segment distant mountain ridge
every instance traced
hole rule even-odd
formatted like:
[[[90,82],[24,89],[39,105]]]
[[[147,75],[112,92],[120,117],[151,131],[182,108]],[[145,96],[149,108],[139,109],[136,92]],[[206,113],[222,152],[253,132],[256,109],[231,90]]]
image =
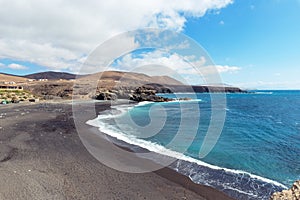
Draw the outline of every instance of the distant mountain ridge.
[[[164,84],[166,83],[170,85],[183,85],[181,82],[175,79],[168,76],[149,76],[145,74],[133,72],[110,71],[100,72],[91,74],[83,75],[78,75],[70,73],[65,72],[45,71],[47,72],[42,72],[25,75],[21,76],[22,75],[15,75],[3,73],[0,73],[0,80],[6,79],[12,81],[15,79],[21,81],[25,81],[28,79],[33,79],[40,80],[38,79],[59,80],[61,79],[66,80],[78,79],[81,80],[98,81],[100,77],[100,79],[106,81],[113,81],[111,82],[123,80],[124,82],[128,81],[132,83],[139,82],[155,83]]]
[[[118,88],[122,90],[122,88],[131,88],[131,89],[145,85],[147,85],[153,88],[158,92],[164,92],[168,91],[179,92],[207,92],[205,93],[214,92],[246,92],[237,87],[231,86],[225,84],[207,85],[196,85],[192,86],[188,85],[185,85],[181,82],[171,77],[167,76],[151,76],[141,73],[134,72],[112,71],[107,71],[84,75],[78,75],[70,73],[64,72],[59,72],[49,71],[45,72],[42,72],[21,76],[12,75],[8,74],[0,73],[0,82],[10,82],[23,83],[27,82],[29,83],[28,79],[46,79],[50,81],[41,84],[41,81],[31,82],[30,87],[27,89],[36,88],[41,94],[46,87],[54,88],[62,84],[65,91],[72,91],[72,85],[75,84],[77,88],[78,86],[82,87],[82,93],[88,93],[89,90],[95,86],[100,90]],[[69,81],[70,80],[76,79],[74,82],[60,83],[60,79]]]
[[[77,75],[65,72],[60,72],[50,71],[46,71],[48,72],[43,72],[35,73],[23,76],[24,77],[30,79],[40,79],[57,80],[61,79],[68,80],[74,79],[78,76]]]
[[[132,72],[112,71],[104,71],[106,72],[101,72],[88,75],[85,75],[79,78],[78,81],[86,81],[90,82],[91,81],[95,82],[99,80],[100,79],[103,84],[112,84],[112,82],[114,86],[116,81],[121,81],[123,85],[130,85],[134,86],[135,85],[139,85],[149,83],[165,84],[174,85],[183,85],[183,83],[175,79],[168,76],[151,76],[141,73]]]

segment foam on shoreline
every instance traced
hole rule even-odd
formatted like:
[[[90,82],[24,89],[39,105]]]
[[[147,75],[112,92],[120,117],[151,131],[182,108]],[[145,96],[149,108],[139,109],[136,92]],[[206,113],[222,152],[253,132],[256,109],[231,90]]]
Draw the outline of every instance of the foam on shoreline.
[[[112,110],[107,110],[103,112],[96,118],[92,120],[87,121],[86,123],[92,126],[98,127],[100,131],[112,137],[122,141],[131,145],[134,145],[162,155],[171,157],[179,160],[176,166],[172,166],[172,168],[181,173],[187,176],[196,183],[203,184],[210,186],[217,187],[213,184],[205,182],[205,180],[201,181],[197,180],[197,176],[196,178],[191,172],[183,170],[189,165],[190,167],[197,168],[198,165],[200,169],[204,167],[204,168],[208,170],[213,170],[215,174],[216,172],[230,174],[239,178],[240,177],[254,181],[256,180],[262,184],[270,184],[270,188],[274,186],[277,188],[286,189],[286,186],[276,181],[253,174],[242,170],[240,170],[225,168],[210,164],[185,155],[176,151],[168,149],[161,145],[152,142],[137,138],[134,136],[125,134],[112,125],[106,124],[102,119],[112,119],[117,118],[123,115],[131,109],[138,106],[143,106],[147,104],[151,104],[154,102],[140,102],[139,104],[131,105],[123,105],[111,106]],[[253,199],[257,198],[257,195],[250,192],[243,191],[237,187],[236,188],[231,185],[223,184],[224,188],[218,188],[224,191],[228,190],[232,190],[232,192],[237,192],[253,198]],[[167,103],[173,103],[171,102],[164,102]]]

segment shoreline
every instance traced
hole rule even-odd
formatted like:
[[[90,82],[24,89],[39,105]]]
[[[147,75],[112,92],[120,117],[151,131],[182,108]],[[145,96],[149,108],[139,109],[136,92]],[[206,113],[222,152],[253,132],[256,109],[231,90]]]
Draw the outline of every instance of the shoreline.
[[[262,186],[262,191],[260,191],[260,195],[264,195],[264,199],[267,199],[269,193],[271,194],[274,192],[279,191],[287,187],[273,180],[243,171],[239,170],[231,169],[224,168],[199,161],[193,158],[188,157],[183,155],[174,157],[173,156],[165,153],[162,154],[154,149],[146,146],[142,143],[140,143],[144,145],[137,144],[138,141],[130,141],[130,138],[123,140],[121,135],[119,139],[118,133],[111,133],[111,130],[105,128],[102,123],[97,125],[98,117],[88,121],[87,124],[99,128],[99,134],[101,133],[109,137],[112,142],[117,145],[121,146],[121,148],[128,148],[138,153],[140,150],[141,152],[148,151],[157,154],[163,158],[163,156],[172,157],[186,164],[191,164],[190,166],[198,165],[198,169],[199,168],[205,171],[205,173],[210,173],[214,174],[215,178],[221,173],[223,174],[222,177],[228,179],[227,181],[229,181],[235,177],[242,180],[245,176],[247,180],[249,175],[249,180],[252,179],[253,184],[258,184]],[[230,196],[237,198],[245,198],[245,195],[247,195],[251,198],[255,198],[255,193],[251,193],[251,190],[248,191],[248,188],[244,188],[244,190],[238,187],[237,188],[225,187],[216,185],[212,185],[212,186],[221,190],[222,191],[227,191],[227,195],[231,194]],[[196,178],[194,181],[190,175],[176,167],[176,164],[172,163],[168,168],[178,171],[178,173],[187,177],[194,183],[199,185],[207,183],[204,182],[198,182]],[[127,110],[131,109],[137,106],[145,105],[145,102],[142,103],[136,104],[125,109],[121,106],[123,113]],[[109,115],[105,116],[106,113],[102,113],[98,116],[102,116],[104,119],[111,118]],[[113,109],[119,110],[117,106],[113,106],[112,110]],[[229,174],[224,176],[224,173]],[[246,179],[242,181],[247,181]],[[118,116],[123,114],[121,113]],[[249,194],[246,191],[250,192]],[[228,182],[224,182],[225,184]],[[100,129],[104,128],[103,130]]]
[[[99,197],[106,199],[116,198],[121,199],[183,199],[180,197],[186,197],[186,199],[233,199],[220,192],[210,187],[199,185],[194,183],[186,177],[170,169],[166,168],[153,172],[142,174],[130,174],[114,170],[103,165],[90,155],[80,141],[73,122],[72,107],[70,101],[48,102],[46,101],[37,103],[0,106],[1,114],[1,118],[0,139],[1,143],[0,160],[0,173],[1,177],[0,198],[9,199],[80,199],[84,198],[95,199]],[[104,102],[97,106],[97,111],[102,110],[109,109],[111,106]]]

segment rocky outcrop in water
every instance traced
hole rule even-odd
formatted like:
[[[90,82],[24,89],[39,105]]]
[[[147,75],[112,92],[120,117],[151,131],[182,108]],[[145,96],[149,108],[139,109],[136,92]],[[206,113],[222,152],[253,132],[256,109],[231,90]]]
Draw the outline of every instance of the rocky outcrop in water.
[[[270,200],[300,200],[300,181],[296,181],[293,185],[289,190],[284,190],[281,192],[276,192],[271,196]]]
[[[159,96],[156,95],[156,90],[150,87],[142,86],[143,87],[139,87],[133,92],[135,93],[131,94],[130,100],[136,101],[139,102],[146,101],[159,102],[163,102],[172,101],[172,99],[166,98]]]
[[[118,90],[112,90],[100,91],[94,98],[98,100],[110,100],[123,99],[127,99],[138,102],[147,101],[157,102],[161,102],[172,101],[172,99],[161,97],[156,95],[156,90],[152,87],[142,86],[135,89],[129,88],[118,88]]]

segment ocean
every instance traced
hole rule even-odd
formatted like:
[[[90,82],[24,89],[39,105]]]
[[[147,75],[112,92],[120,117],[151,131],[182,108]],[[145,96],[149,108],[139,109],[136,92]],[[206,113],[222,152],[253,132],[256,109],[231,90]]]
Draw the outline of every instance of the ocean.
[[[167,156],[179,158],[170,167],[187,176],[196,183],[207,185],[222,191],[237,199],[268,199],[272,193],[290,187],[294,181],[300,179],[300,91],[253,91],[249,93],[240,93],[226,94],[225,121],[221,134],[214,146],[207,156],[200,158],[199,153],[211,121],[212,110],[210,94],[201,93],[193,94],[158,94],[162,96],[171,98],[190,97],[192,101],[182,101],[155,103],[144,102],[134,106],[113,106],[111,110],[117,110],[120,114],[114,115],[107,111],[99,114],[98,123],[88,123],[100,125],[101,131],[125,142],[161,154],[161,148],[165,149],[164,154],[170,154]],[[147,134],[147,130],[151,130],[152,134]]]

